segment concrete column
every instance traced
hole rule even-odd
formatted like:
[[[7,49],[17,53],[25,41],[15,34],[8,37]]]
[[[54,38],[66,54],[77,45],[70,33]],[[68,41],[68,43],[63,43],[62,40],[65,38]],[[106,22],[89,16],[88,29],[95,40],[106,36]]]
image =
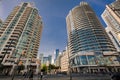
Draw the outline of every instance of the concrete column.
[[[99,71],[97,72],[100,72],[100,68],[96,69]]]
[[[10,74],[11,76],[14,71],[16,65],[14,64],[12,68],[11,69]]]
[[[77,69],[78,74],[80,71],[78,66]]]

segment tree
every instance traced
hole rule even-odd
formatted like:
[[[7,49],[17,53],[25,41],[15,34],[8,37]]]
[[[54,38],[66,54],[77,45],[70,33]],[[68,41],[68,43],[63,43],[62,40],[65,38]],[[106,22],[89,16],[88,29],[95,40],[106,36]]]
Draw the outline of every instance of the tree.
[[[47,67],[49,67],[49,69],[55,69],[55,65],[51,64]]]
[[[43,72],[47,72],[47,66],[44,64],[43,63],[41,70]]]
[[[60,67],[59,66],[55,66],[55,69],[59,69]]]

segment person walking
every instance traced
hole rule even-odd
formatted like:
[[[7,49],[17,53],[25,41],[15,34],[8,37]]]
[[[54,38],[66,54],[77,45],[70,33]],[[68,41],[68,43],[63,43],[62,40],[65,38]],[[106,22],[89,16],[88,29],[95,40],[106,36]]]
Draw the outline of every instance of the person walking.
[[[23,75],[24,78],[28,77],[27,76],[27,72],[24,72]]]
[[[41,75],[41,80],[42,80],[43,76],[43,72],[41,72],[40,77]]]
[[[33,70],[30,70],[29,73],[29,80],[33,80]]]

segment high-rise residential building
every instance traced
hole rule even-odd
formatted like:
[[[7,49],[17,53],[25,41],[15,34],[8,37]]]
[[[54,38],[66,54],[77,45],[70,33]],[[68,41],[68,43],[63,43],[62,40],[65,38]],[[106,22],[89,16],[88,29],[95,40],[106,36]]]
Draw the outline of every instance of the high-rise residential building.
[[[106,31],[114,45],[115,45],[115,47],[119,53],[120,50],[120,45],[119,40],[118,40],[116,35],[113,31],[111,27],[106,27],[106,29],[105,27]]]
[[[41,34],[42,28],[42,22],[41,17],[40,17],[37,9],[34,5],[33,3],[21,3],[21,4],[15,7],[4,22],[0,29],[0,63],[8,67],[7,70],[12,72],[17,64],[19,65],[18,63],[20,60],[23,65],[27,66],[31,65],[31,67],[36,65],[35,59],[37,58],[38,49],[39,47]],[[11,69],[12,67],[12,71]]]
[[[117,0],[112,3],[108,5],[106,5],[106,8],[103,13],[102,16],[103,19],[107,25],[107,26],[106,30],[108,34],[113,42],[118,52],[119,50],[120,52],[120,8],[119,4],[120,6],[120,1],[118,0]]]
[[[80,5],[79,5],[75,7],[71,10],[70,11],[66,18],[67,27],[68,39],[68,49],[70,53],[70,65],[73,69],[73,71],[75,71],[80,72],[78,71],[85,72],[83,71],[90,72],[96,70],[96,71],[100,71],[99,69],[104,69],[100,67],[98,68],[98,66],[109,65],[113,65],[113,64],[117,63],[115,62],[112,64],[112,60],[111,62],[110,58],[116,59],[116,57],[115,56],[111,56],[117,51],[112,42],[105,31],[105,30],[102,25],[98,19],[98,18],[93,10],[89,5],[87,2],[80,2]],[[103,58],[107,56],[109,56],[108,55],[112,57],[108,57],[107,63]],[[99,60],[102,59],[104,60]],[[118,66],[118,63],[117,64]]]

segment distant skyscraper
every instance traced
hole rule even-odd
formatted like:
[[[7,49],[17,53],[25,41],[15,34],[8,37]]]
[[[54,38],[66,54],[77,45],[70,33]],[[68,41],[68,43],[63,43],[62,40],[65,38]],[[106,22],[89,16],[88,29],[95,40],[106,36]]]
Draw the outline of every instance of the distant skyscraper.
[[[46,56],[48,57],[43,57],[43,63],[41,64],[47,64],[47,65],[52,63],[52,56],[50,55]]]
[[[55,60],[56,60],[59,54],[59,49],[56,49],[55,52]]]
[[[61,65],[61,60],[62,54],[59,54],[56,59],[55,62],[55,66],[56,66],[60,67]]]
[[[50,64],[52,64],[52,55],[48,55],[48,59]]]
[[[43,59],[44,55],[43,54],[39,54],[39,58],[41,61],[41,65],[43,63]]]
[[[112,52],[116,51],[116,50],[113,44],[109,38],[102,25],[98,19],[95,13],[92,9],[87,2],[81,2],[80,5],[77,6],[72,9],[69,13],[66,18],[67,27],[68,39],[68,48],[70,53],[70,57],[71,63],[70,65],[74,66],[74,69],[78,71],[85,71],[87,72],[89,70],[88,65],[91,66],[103,65],[108,64],[104,62],[106,61],[100,60],[96,57],[102,56],[103,57],[111,54],[108,52]],[[75,69],[76,68],[78,69]],[[86,68],[88,69],[85,69]]]
[[[42,28],[42,21],[40,16],[39,15],[38,11],[32,3],[21,3],[20,5],[15,7],[11,13],[9,15],[5,21],[0,29],[0,63],[1,63],[6,66],[9,66],[10,69],[13,65],[15,66],[14,62],[16,62],[17,61],[19,57],[21,57],[20,61],[22,61],[23,65],[32,65],[32,62],[31,64],[27,64],[31,62],[28,61],[31,61],[31,57],[34,58],[38,57],[37,56],[40,40]],[[26,54],[24,55],[26,56],[21,56],[22,53]]]
[[[43,64],[45,64],[49,63],[49,61],[48,57],[43,57]]]
[[[107,26],[106,30],[108,34],[113,42],[118,52],[119,50],[120,52],[120,8],[119,4],[120,6],[120,1],[118,0],[116,0],[116,1],[108,5],[106,5],[106,8],[102,15],[102,17],[107,25]]]

